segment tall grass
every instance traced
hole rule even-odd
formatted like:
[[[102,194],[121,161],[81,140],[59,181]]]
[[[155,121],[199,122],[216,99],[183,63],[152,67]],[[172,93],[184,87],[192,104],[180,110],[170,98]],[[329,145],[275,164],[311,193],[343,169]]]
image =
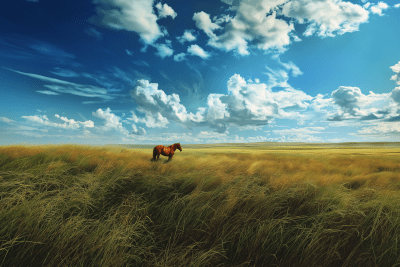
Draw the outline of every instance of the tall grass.
[[[400,163],[397,156],[320,155],[242,153],[232,154],[210,153],[195,153],[188,150],[176,154],[172,162],[165,163],[165,159],[157,162],[150,161],[153,152],[113,147],[96,147],[69,145],[54,146],[0,146],[0,266],[257,266],[400,266],[400,253],[398,243],[400,236]]]

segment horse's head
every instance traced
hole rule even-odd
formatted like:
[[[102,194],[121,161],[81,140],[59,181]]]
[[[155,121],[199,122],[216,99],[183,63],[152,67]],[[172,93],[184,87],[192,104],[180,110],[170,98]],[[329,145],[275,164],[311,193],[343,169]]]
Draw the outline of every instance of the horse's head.
[[[180,150],[181,152],[182,150],[180,143],[177,143],[176,146],[176,148]]]

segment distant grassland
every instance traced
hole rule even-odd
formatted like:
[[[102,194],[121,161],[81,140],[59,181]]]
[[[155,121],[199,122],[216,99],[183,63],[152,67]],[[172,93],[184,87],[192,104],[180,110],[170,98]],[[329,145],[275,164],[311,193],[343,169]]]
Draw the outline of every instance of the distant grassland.
[[[173,161],[166,163],[167,158],[161,156],[159,162],[151,162],[153,146],[111,146],[97,147],[72,145],[44,146],[0,146],[0,266],[232,266],[400,266],[400,143],[356,143],[336,144],[258,143],[254,144],[182,145],[183,152],[176,151]]]

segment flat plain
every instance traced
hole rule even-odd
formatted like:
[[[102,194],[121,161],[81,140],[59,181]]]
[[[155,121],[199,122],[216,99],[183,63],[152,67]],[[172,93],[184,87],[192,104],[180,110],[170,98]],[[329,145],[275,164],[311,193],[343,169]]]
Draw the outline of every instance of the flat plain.
[[[340,144],[290,143],[254,143],[250,144],[230,144],[182,145],[183,152],[177,151],[171,163],[161,156],[158,162],[151,161],[153,145],[111,145],[107,146],[51,145],[44,146],[14,145],[0,147],[0,266],[400,266],[400,260],[400,167],[400,143],[344,143]]]

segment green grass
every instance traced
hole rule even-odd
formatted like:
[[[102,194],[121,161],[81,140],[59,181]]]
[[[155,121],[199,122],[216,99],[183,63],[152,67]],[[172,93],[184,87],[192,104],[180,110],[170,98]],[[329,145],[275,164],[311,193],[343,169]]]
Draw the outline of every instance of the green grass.
[[[314,147],[288,150],[276,148],[276,153],[266,153],[258,148],[245,147],[228,155],[229,148],[213,149],[194,147],[176,153],[172,162],[166,163],[167,157],[152,163],[152,149],[130,149],[118,147],[100,147],[61,145],[57,146],[0,146],[0,266],[194,266],[400,266],[400,164],[395,149],[357,148],[358,154],[354,154],[350,148],[333,153],[326,153]]]

